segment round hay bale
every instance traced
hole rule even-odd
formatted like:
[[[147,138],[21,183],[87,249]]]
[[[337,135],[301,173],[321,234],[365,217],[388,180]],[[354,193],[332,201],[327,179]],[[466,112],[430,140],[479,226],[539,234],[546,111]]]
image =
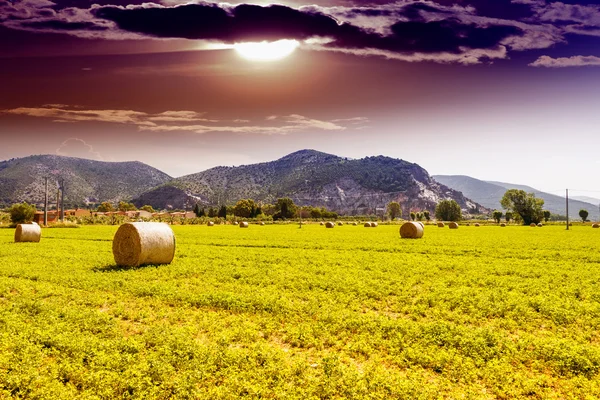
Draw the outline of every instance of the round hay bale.
[[[538,223],[537,226],[538,227],[543,227],[543,224],[542,223]]]
[[[207,226],[211,227],[214,226],[214,222],[213,221],[209,221],[207,224]]]
[[[261,226],[265,226],[265,223],[264,222],[260,222],[259,225]]]
[[[239,225],[240,228],[248,228],[249,226],[248,222],[247,222],[243,221],[245,222],[240,222]]]
[[[479,227],[481,225],[479,223],[475,223],[474,225],[475,227]]]
[[[600,224],[596,223],[595,222],[592,226],[592,228],[597,229],[595,228],[600,228]]]
[[[448,224],[449,228],[450,229],[458,229],[459,225],[455,222],[451,222]]]
[[[320,223],[321,227],[322,226],[325,224],[322,220]]]
[[[405,222],[400,228],[400,237],[410,239],[415,239],[422,238],[424,233],[424,227],[422,223],[416,222]]]
[[[334,228],[335,226],[336,225],[332,222],[327,222],[325,225],[326,228]]]
[[[444,228],[445,226],[444,222],[438,222],[437,225],[439,228]]]
[[[344,225],[343,222],[338,222],[338,226],[343,226]]]
[[[357,222],[352,222],[354,223],[351,225],[356,226],[358,225]]]
[[[470,223],[466,223],[465,226],[470,226]]]
[[[530,225],[530,227],[536,227],[537,225],[536,224],[532,222]]]
[[[236,226],[240,224],[236,221],[236,222],[233,223],[233,225],[237,225]]]
[[[424,228],[424,224],[420,221],[418,222],[417,223],[421,225],[422,228]]]
[[[378,227],[378,223],[376,222],[371,222],[370,224],[372,228],[374,228]]]
[[[366,222],[365,224],[364,222],[364,227],[369,228],[371,227],[371,223],[370,222]]]
[[[174,258],[176,246],[176,241],[175,236],[172,230],[166,223],[150,222],[135,222],[121,225],[114,236],[113,243],[113,253],[116,264],[120,266],[131,267],[135,267],[147,264],[170,264]]]
[[[500,226],[501,227],[506,227],[506,224],[505,223],[501,223]]]
[[[16,227],[14,239],[15,243],[20,242],[36,242],[34,243],[40,242],[41,238],[41,227],[37,224],[20,224]]]

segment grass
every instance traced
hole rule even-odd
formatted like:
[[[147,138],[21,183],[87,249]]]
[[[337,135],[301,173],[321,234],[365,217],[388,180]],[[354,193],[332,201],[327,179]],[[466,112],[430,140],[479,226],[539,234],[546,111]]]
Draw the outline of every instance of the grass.
[[[400,240],[397,226],[380,225],[376,230],[346,225],[330,229],[317,225],[250,226],[247,230],[232,226],[173,226],[179,244],[173,264],[126,269],[115,266],[110,245],[117,226],[86,226],[79,229],[44,230],[41,244],[12,243],[13,230],[0,228],[0,397],[33,398],[231,399],[240,398],[318,399],[336,398],[387,399],[595,398],[600,391],[600,231],[578,226],[567,232],[563,227],[462,227],[456,231],[427,226],[422,240]]]

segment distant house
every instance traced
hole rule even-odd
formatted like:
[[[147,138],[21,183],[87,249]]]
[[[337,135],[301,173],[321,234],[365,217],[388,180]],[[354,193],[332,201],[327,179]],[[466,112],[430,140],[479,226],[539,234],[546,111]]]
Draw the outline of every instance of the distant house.
[[[92,212],[88,210],[84,209],[70,209],[64,211],[64,217],[74,217],[91,216]],[[57,210],[50,210],[47,214],[48,222],[57,222],[60,218],[60,212],[57,212]],[[33,221],[39,224],[43,224],[44,220],[44,211],[37,211],[34,216]]]
[[[153,214],[147,211],[141,210],[137,211],[136,212],[136,218],[142,218],[149,219],[153,217]]]

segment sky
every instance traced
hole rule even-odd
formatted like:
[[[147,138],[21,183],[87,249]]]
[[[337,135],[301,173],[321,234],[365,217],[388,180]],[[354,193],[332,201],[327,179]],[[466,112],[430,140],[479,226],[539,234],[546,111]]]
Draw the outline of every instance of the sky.
[[[0,0],[0,160],[37,154],[54,154],[108,161],[142,161],[176,177],[223,165],[240,165],[273,160],[300,149],[313,149],[350,158],[383,155],[418,163],[431,174],[459,175],[528,185],[560,195],[568,187],[582,194],[600,198],[600,182],[591,175],[600,168],[600,7],[596,1],[500,0],[365,1],[337,0],[220,3],[207,1],[33,0]]]

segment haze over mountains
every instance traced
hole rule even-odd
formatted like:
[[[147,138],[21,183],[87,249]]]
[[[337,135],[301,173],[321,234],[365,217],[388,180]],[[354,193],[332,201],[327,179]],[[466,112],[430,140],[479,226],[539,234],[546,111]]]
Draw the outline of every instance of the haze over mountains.
[[[460,191],[466,196],[488,208],[501,210],[500,201],[507,189],[517,189],[526,191],[528,193],[534,193],[536,197],[544,199],[544,208],[555,214],[562,215],[566,215],[566,202],[565,197],[543,192],[529,186],[493,181],[483,181],[471,177],[460,175],[434,175],[433,178],[437,181],[454,189]],[[594,204],[575,199],[576,198],[569,198],[569,217],[575,219],[579,219],[579,210],[586,209],[589,214],[588,219],[593,220],[598,220],[599,216],[598,203]]]

